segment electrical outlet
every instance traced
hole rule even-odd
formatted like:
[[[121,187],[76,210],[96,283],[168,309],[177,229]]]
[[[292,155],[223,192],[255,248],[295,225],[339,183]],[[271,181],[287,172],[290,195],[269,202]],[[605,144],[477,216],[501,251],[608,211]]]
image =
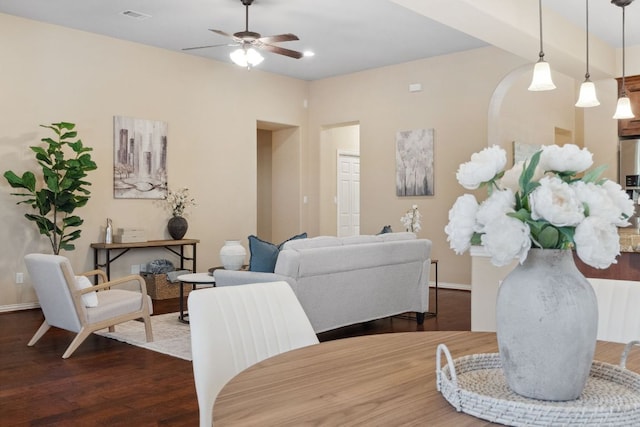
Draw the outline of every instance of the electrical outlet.
[[[22,284],[24,281],[24,274],[21,272],[17,272],[15,278],[16,285],[17,284]]]
[[[140,265],[138,264],[134,264],[136,265],[131,265],[131,274],[139,274],[140,272]]]

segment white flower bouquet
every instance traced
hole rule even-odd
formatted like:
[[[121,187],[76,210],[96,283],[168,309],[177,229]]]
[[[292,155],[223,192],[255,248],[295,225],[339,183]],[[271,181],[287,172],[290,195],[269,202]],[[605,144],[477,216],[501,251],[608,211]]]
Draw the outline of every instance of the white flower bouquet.
[[[617,227],[630,225],[627,220],[634,213],[635,205],[618,183],[599,177],[605,166],[585,172],[593,164],[592,153],[573,144],[563,146],[551,145],[545,146],[524,162],[516,163],[512,169],[505,171],[506,151],[496,145],[472,154],[471,161],[460,165],[456,175],[458,182],[466,189],[473,190],[483,186],[488,187],[488,198],[479,205],[474,195],[464,194],[458,198],[449,212],[449,222],[445,228],[451,248],[458,254],[465,252],[472,245],[483,245],[495,266],[503,266],[516,259],[523,263],[531,247],[549,249],[574,249],[581,260],[592,267],[603,269],[616,262],[619,251],[619,238]]]
[[[188,188],[182,188],[176,191],[168,190],[168,193],[165,199],[167,207],[171,210],[173,216],[183,216],[187,208],[197,206],[195,199],[190,197]]]
[[[421,229],[421,220],[422,216],[418,210],[418,206],[414,204],[400,219],[401,222],[407,231],[418,233]]]

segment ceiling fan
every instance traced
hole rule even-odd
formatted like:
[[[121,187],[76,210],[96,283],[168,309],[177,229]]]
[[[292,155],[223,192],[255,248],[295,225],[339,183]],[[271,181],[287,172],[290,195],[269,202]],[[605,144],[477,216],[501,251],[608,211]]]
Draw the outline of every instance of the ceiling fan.
[[[241,48],[231,53],[232,60],[237,64],[249,67],[257,64],[263,60],[260,54],[250,48],[259,49],[286,56],[297,59],[303,58],[303,54],[300,52],[274,45],[273,43],[300,40],[297,36],[290,33],[268,36],[263,36],[256,32],[249,31],[248,27],[249,17],[249,7],[255,0],[240,0],[245,7],[245,30],[230,34],[221,30],[213,29],[208,30],[220,35],[231,38],[234,43],[200,46],[181,49],[184,51],[209,48],[223,46],[238,46]],[[237,56],[241,56],[240,62],[236,61]]]

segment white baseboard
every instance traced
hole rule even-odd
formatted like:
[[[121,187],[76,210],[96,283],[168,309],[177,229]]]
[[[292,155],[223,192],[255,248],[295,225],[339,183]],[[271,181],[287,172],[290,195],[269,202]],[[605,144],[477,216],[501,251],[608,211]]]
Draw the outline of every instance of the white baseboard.
[[[0,313],[38,308],[39,308],[39,304],[36,302],[29,303],[24,303],[18,304],[4,305],[0,306]],[[451,283],[439,282],[438,287],[444,289],[471,291],[471,285]],[[430,287],[433,288],[435,287],[435,282],[430,282]]]
[[[0,306],[0,312],[7,312],[23,310],[38,308],[40,307],[38,303],[36,302],[32,302],[30,303],[12,304],[8,305],[4,305]]]
[[[471,285],[465,284],[448,283],[444,282],[439,282],[438,284],[438,288],[447,289],[458,290],[471,291]],[[436,287],[434,282],[430,282],[430,287],[432,288]]]

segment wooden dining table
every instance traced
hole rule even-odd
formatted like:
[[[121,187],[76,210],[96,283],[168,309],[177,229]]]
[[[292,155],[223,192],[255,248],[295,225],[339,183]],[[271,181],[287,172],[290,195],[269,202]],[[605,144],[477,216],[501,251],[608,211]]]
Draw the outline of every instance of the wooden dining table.
[[[227,383],[219,394],[214,405],[214,425],[219,426],[418,426],[491,426],[490,422],[456,411],[436,389],[436,347],[442,343],[446,344],[453,358],[476,353],[497,353],[497,342],[495,333],[460,331],[430,332],[429,331],[370,335],[325,342],[274,356],[244,370]],[[594,359],[618,365],[625,345],[598,341]],[[636,349],[627,359],[627,368],[640,373],[640,349]]]

